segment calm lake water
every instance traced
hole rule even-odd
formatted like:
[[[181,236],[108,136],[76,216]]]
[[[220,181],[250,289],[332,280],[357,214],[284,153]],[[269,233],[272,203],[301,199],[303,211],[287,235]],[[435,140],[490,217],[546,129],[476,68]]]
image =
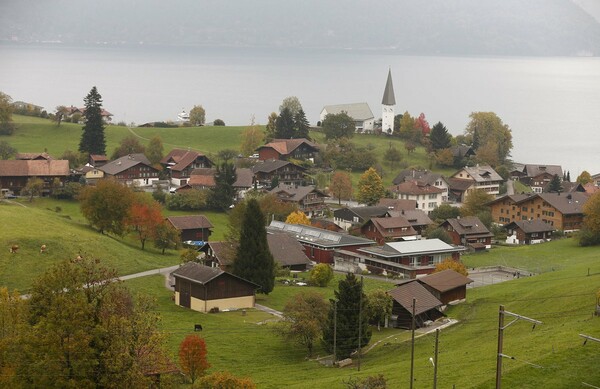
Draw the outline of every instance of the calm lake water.
[[[270,112],[276,111],[284,97],[298,96],[312,124],[316,123],[323,105],[359,102],[368,102],[376,118],[381,116],[381,100],[388,71],[391,67],[397,103],[396,112],[424,113],[431,125],[441,120],[453,135],[462,133],[472,111],[494,111],[512,129],[514,146],[512,154],[514,160],[526,163],[561,164],[574,178],[584,169],[593,174],[600,172],[600,58],[448,57],[427,57],[399,56],[380,52],[274,49],[195,48],[177,47],[64,47],[59,45],[23,46],[0,44],[0,90],[12,96],[13,100],[23,100],[44,106],[49,112],[59,105],[83,106],[83,98],[95,84],[104,99],[104,107],[115,115],[114,120],[141,123],[160,120],[175,120],[178,112],[199,103],[206,109],[208,122],[220,117],[229,125],[246,125],[255,117],[257,123],[265,124]]]

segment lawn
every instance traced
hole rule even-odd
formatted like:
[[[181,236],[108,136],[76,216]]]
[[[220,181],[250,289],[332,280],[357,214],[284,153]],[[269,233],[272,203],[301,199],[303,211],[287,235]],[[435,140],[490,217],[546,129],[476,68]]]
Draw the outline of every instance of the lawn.
[[[469,289],[466,303],[451,307],[446,313],[450,317],[458,319],[460,323],[441,331],[438,367],[438,387],[494,388],[498,323],[498,307],[502,304],[509,311],[544,322],[533,330],[530,323],[519,321],[505,330],[504,353],[516,358],[503,360],[503,385],[508,388],[562,388],[579,387],[580,382],[600,384],[600,345],[592,342],[583,347],[579,332],[600,338],[600,318],[592,316],[596,292],[600,287],[600,266],[597,248],[578,248],[570,238],[559,241],[527,247],[501,248],[467,259],[490,263],[502,257],[508,265],[515,265],[520,259],[522,267],[537,266],[542,260],[550,270],[535,277],[522,278],[483,288]],[[173,351],[185,335],[192,332],[194,322],[200,322],[204,328],[202,334],[207,340],[212,370],[228,370],[240,376],[251,376],[260,388],[345,388],[342,380],[352,376],[384,374],[391,388],[407,387],[410,373],[410,345],[408,332],[388,329],[378,333],[374,329],[372,343],[382,339],[370,352],[363,356],[360,373],[354,367],[339,369],[326,368],[306,359],[301,347],[285,342],[271,331],[270,326],[255,324],[265,319],[260,312],[249,311],[245,317],[238,312],[214,315],[198,313],[175,307],[159,276],[128,281],[133,289],[156,296],[159,302],[158,311],[163,315],[162,326],[169,334],[170,346]],[[433,357],[434,334],[417,338],[415,349],[415,388],[426,388],[432,385],[433,369],[428,360]],[[285,286],[278,283],[270,296],[258,296],[259,303],[276,308],[282,307],[293,294],[311,288]],[[365,278],[365,290],[387,285]],[[328,288],[320,289],[326,297],[332,296],[336,283],[332,282]]]

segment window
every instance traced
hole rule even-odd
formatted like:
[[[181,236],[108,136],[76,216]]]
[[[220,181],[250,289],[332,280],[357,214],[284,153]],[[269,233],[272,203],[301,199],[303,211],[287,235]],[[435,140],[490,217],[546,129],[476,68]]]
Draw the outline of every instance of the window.
[[[418,266],[418,257],[412,256],[414,257],[410,257],[410,265],[413,266]]]

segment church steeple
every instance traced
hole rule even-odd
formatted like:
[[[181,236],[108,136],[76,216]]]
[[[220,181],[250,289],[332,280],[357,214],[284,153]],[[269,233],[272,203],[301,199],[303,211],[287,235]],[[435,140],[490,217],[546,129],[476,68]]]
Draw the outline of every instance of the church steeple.
[[[382,100],[382,105],[395,106],[396,102],[395,101],[395,97],[392,80],[391,73],[391,67],[389,70],[386,84]]]
[[[382,100],[382,131],[391,134],[394,128],[394,107],[396,103],[391,74],[391,69],[390,67],[388,74],[387,80]]]

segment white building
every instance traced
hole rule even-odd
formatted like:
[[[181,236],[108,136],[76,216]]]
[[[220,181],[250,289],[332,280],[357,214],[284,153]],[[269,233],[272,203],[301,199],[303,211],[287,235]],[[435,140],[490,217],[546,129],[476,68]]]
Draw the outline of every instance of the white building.
[[[350,104],[328,105],[323,108],[320,114],[320,121],[323,122],[327,114],[338,114],[345,112],[352,118],[354,119],[356,129],[354,130],[357,132],[371,132],[374,128],[374,116],[368,104],[366,103],[352,103]]]

